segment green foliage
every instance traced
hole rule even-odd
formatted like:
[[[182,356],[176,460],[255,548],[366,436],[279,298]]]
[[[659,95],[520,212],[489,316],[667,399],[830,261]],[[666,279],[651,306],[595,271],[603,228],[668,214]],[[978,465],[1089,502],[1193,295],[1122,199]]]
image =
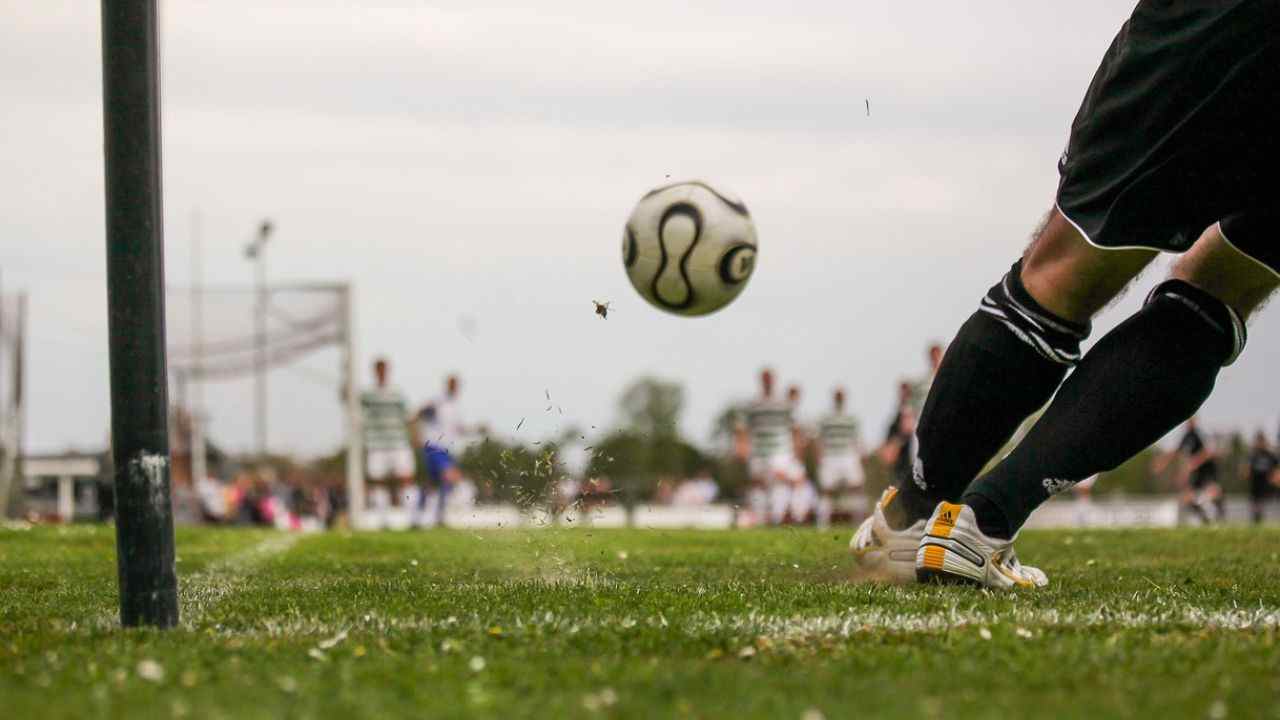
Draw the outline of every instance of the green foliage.
[[[1142,495],[1147,494],[1167,494],[1171,489],[1171,481],[1163,474],[1158,475],[1152,471],[1152,465],[1159,452],[1159,448],[1153,447],[1142,451],[1114,470],[1101,473],[1093,491],[1096,495],[1117,494]]]
[[[661,480],[677,481],[688,477],[702,470],[713,470],[716,462],[679,435],[679,422],[684,406],[684,389],[677,383],[645,376],[630,384],[622,393],[618,403],[622,426],[595,443],[587,472],[587,477],[609,477],[627,504],[651,498]]]
[[[715,475],[716,462],[692,444],[674,435],[646,435],[633,430],[620,430],[611,433],[596,444],[586,472],[588,477],[607,477],[612,479],[626,502],[651,499],[660,479],[678,480],[687,478],[706,469]]]
[[[558,446],[552,443],[545,443],[530,447],[517,443],[507,443],[492,437],[487,437],[480,442],[469,445],[457,461],[465,475],[477,484],[481,499],[488,501],[512,502],[525,507],[542,506],[551,495],[555,485],[565,474],[557,456]]]

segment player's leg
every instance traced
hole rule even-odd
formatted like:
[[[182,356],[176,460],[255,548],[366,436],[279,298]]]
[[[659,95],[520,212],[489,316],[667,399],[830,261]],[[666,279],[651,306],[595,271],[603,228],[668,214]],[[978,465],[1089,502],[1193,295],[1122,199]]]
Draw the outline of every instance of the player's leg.
[[[1220,484],[1216,480],[1211,478],[1206,484],[1204,495],[1214,510],[1214,520],[1220,523],[1225,521],[1225,495]]]
[[[394,485],[398,498],[398,505],[405,507],[408,512],[412,517],[413,494],[412,490],[416,468],[414,453],[412,447],[406,446],[396,450],[394,457],[394,470],[395,476]]]
[[[829,528],[831,521],[837,492],[842,483],[843,479],[839,477],[832,458],[824,456],[820,461],[818,469],[818,497],[815,522],[818,528]]]
[[[787,514],[790,504],[792,489],[791,483],[783,472],[774,471],[771,475],[768,489],[769,497],[768,521],[770,525],[778,526],[784,524],[787,519]]]
[[[1088,335],[1092,316],[1117,296],[1156,254],[1149,250],[1103,250],[1090,245],[1075,227],[1056,208],[1051,210],[1022,259],[990,290],[950,344],[930,390],[918,428],[918,460],[911,480],[898,483],[898,501],[884,511],[892,527],[902,528],[930,515],[939,501],[956,500],[981,469],[1009,439],[1024,420],[1048,401],[1080,354],[1080,343]]]
[[[770,502],[769,481],[767,465],[763,458],[752,457],[747,460],[747,470],[748,482],[745,489],[745,499],[750,518],[748,525],[762,525],[768,523]]]
[[[1187,478],[1185,487],[1181,490],[1179,498],[1179,514],[1178,523],[1181,524],[1188,515],[1194,516],[1200,524],[1207,525],[1212,522],[1199,501],[1199,488],[1191,478]]]
[[[449,464],[445,466],[440,474],[441,480],[438,496],[437,525],[443,528],[446,524],[446,510],[448,498],[451,492],[462,480],[460,468],[450,460]]]
[[[1260,479],[1256,473],[1251,470],[1249,476],[1250,518],[1252,524],[1257,525],[1262,522],[1264,511],[1264,505],[1266,501],[1267,488],[1264,482],[1259,482]]]
[[[820,529],[825,529],[830,527],[832,514],[833,514],[835,502],[835,492],[824,488],[820,490],[815,513],[815,524]]]
[[[1280,284],[1280,277],[1267,267],[1235,250],[1216,224],[1204,232],[1192,250],[1177,263],[1171,279],[1154,288],[1142,309],[1099,341],[1067,381],[1025,440],[989,473],[970,485],[963,502],[975,509],[981,531],[994,538],[1011,538],[1040,503],[1094,473],[1114,468],[1154,442],[1192,415],[1210,394],[1220,368],[1234,361],[1246,343],[1245,321]]]
[[[791,476],[788,483],[791,488],[787,514],[792,524],[807,524],[814,514],[816,502],[816,494],[813,487],[803,474]]]
[[[1094,475],[1076,485],[1073,489],[1075,496],[1075,522],[1078,527],[1086,527],[1090,525],[1092,520],[1092,501],[1091,492],[1098,476]]]

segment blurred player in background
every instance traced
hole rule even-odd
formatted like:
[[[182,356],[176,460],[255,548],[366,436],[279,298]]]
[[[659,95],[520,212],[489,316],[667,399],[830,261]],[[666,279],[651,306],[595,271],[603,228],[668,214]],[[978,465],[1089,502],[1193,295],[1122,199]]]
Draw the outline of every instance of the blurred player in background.
[[[455,454],[461,453],[467,441],[471,436],[485,432],[483,426],[472,427],[466,424],[460,406],[460,380],[456,374],[451,374],[446,377],[444,393],[426,402],[418,411],[416,427],[418,444],[432,443]]]
[[[1265,511],[1265,505],[1280,484],[1280,459],[1274,449],[1269,446],[1265,432],[1258,430],[1248,457],[1248,462],[1243,470],[1247,478],[1249,489],[1251,519],[1254,524],[1262,523]]]
[[[753,513],[772,524],[781,523],[786,514],[790,499],[790,485],[796,463],[794,454],[792,412],[788,403],[775,397],[774,375],[771,369],[766,368],[760,372],[760,396],[745,410],[745,423],[742,429],[748,446],[749,504]]]
[[[890,470],[893,485],[911,481],[915,443],[916,413],[911,404],[913,388],[909,382],[901,381],[898,390],[898,406],[887,428],[884,442],[877,451],[878,457]]]
[[[407,405],[403,393],[389,383],[390,363],[384,358],[377,358],[373,365],[375,384],[360,394],[364,446],[366,453],[366,479],[371,486],[370,505],[385,515],[387,504],[398,507],[414,477],[415,463],[408,421]]]
[[[1195,416],[1186,421],[1184,434],[1175,449],[1157,458],[1153,464],[1155,471],[1160,474],[1175,458],[1183,461],[1178,470],[1178,483],[1180,491],[1180,511],[1188,511],[1195,515],[1206,525],[1214,520],[1205,506],[1206,501],[1212,507],[1217,520],[1221,521],[1225,513],[1223,492],[1218,480],[1219,465],[1211,437],[1207,439],[1200,431]]]
[[[920,416],[930,389],[944,356],[945,348],[941,343],[933,342],[928,347],[926,351],[927,371],[925,375],[911,383],[911,391],[909,404],[916,417]]]
[[[784,516],[784,523],[806,523],[815,514],[819,499],[818,493],[810,480],[816,467],[816,450],[812,429],[802,421],[801,405],[802,393],[799,385],[793,384],[788,387],[787,402],[792,416],[791,439],[794,462],[788,473],[787,483],[789,487],[787,506]]]
[[[1092,520],[1092,490],[1100,476],[1096,474],[1074,485],[1072,489],[1075,499],[1075,522],[1078,527],[1088,527]]]
[[[817,506],[816,521],[820,528],[829,527],[836,502],[861,491],[864,481],[858,425],[857,420],[845,412],[845,391],[838,387],[833,394],[833,411],[820,421],[818,431],[818,479],[821,496]]]
[[[445,521],[445,510],[449,495],[465,481],[455,459],[465,449],[465,445],[471,436],[486,432],[483,426],[470,427],[464,421],[459,399],[461,382],[455,373],[446,377],[444,393],[423,405],[417,413],[415,427],[415,444],[422,448],[424,463],[428,478],[428,486],[420,489],[415,524],[420,526],[443,525]],[[433,499],[435,508],[429,507]]]
[[[445,447],[428,441],[422,448],[424,465],[433,493],[429,493],[424,488],[419,496],[417,513],[413,523],[418,527],[445,526],[446,522],[445,510],[447,497],[463,482],[461,471],[452,455]],[[434,508],[429,507],[431,499],[435,499]],[[433,510],[435,515],[427,514]]]

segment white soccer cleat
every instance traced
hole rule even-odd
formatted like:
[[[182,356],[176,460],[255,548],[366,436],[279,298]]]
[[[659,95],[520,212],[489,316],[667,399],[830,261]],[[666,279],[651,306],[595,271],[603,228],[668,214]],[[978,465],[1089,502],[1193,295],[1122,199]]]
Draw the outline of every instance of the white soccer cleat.
[[[905,583],[916,582],[915,560],[917,549],[924,534],[925,520],[920,520],[901,531],[893,530],[888,524],[883,511],[896,497],[897,489],[892,486],[883,492],[870,517],[866,518],[855,533],[850,543],[850,550],[860,569],[872,576],[877,576],[897,582]]]
[[[1048,583],[1048,577],[1040,569],[1021,565],[1013,548],[1014,539],[1004,540],[985,535],[978,527],[975,514],[971,508],[965,505],[941,502],[928,521],[915,558],[916,579],[923,582],[970,583],[989,588],[1001,589],[1045,587]]]

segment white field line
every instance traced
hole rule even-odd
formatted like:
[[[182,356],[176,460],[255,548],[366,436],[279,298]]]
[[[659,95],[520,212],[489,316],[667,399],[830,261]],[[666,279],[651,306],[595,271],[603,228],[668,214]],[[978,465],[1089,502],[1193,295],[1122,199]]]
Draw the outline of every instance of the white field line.
[[[272,536],[255,545],[209,564],[204,570],[179,578],[179,607],[181,628],[195,630],[209,609],[228,596],[245,588],[251,574],[270,557],[285,552],[299,540],[300,536],[291,532]],[[80,629],[84,631],[113,631],[119,629],[119,615],[114,612],[103,612],[81,623],[72,624],[71,630]]]
[[[215,606],[225,598],[242,590],[255,570],[271,557],[286,552],[295,545],[301,536],[294,533],[284,533],[268,537],[258,544],[210,564],[203,570],[181,579],[179,587],[180,618],[183,628],[192,629],[201,622],[209,609]]]
[[[1232,632],[1280,629],[1280,608],[1210,609],[1186,606],[1161,610],[1132,610],[1073,612],[1050,609],[1016,609],[1005,611],[954,610],[931,613],[906,613],[883,609],[865,609],[819,616],[780,615],[751,612],[743,615],[700,613],[670,620],[661,613],[655,616],[588,616],[547,611],[522,617],[471,614],[463,617],[416,617],[388,616],[371,611],[356,619],[341,620],[297,617],[268,617],[226,634],[288,638],[332,636],[335,632],[365,632],[379,634],[399,632],[443,632],[455,635],[484,635],[497,625],[513,638],[526,634],[540,636],[606,632],[620,635],[637,628],[658,629],[687,637],[763,637],[779,642],[850,638],[877,632],[936,634],[958,629],[1005,626],[1030,631],[1057,630],[1174,628]]]

